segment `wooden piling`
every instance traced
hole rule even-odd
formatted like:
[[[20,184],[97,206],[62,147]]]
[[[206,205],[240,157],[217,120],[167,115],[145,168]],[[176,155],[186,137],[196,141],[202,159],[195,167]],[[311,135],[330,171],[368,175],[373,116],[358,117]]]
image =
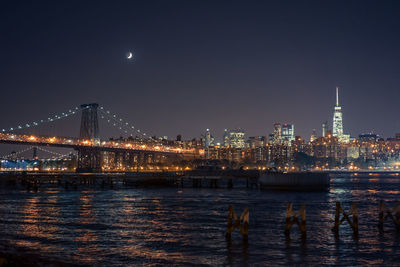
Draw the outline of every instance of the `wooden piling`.
[[[246,206],[244,210],[239,219],[236,214],[237,213],[235,213],[232,205],[230,205],[228,209],[228,216],[227,229],[225,235],[226,238],[229,239],[231,238],[231,234],[235,228],[239,228],[240,231],[244,240],[247,241],[248,239],[249,219],[249,208],[247,207]]]
[[[352,227],[355,234],[358,234],[359,225],[358,222],[358,210],[357,205],[354,201],[352,204],[352,209],[351,207],[352,211],[353,221],[353,225]]]
[[[378,224],[378,228],[381,230],[383,230],[383,224],[385,220],[384,219],[385,205],[384,201],[382,200],[380,200],[379,207],[379,211]]]
[[[351,227],[355,235],[358,235],[358,212],[357,203],[353,202],[352,207],[348,213],[345,212],[341,206],[340,202],[336,202],[335,221],[335,223],[333,227],[332,226],[332,231],[336,234],[340,233],[339,232],[339,226],[346,220]],[[344,217],[340,218],[340,214],[344,215],[342,216]],[[352,218],[350,219],[349,215],[352,215]]]
[[[301,205],[298,213],[293,212],[293,206],[291,202],[289,202],[286,209],[286,218],[285,231],[285,235],[289,236],[290,234],[290,230],[293,224],[297,224],[303,237],[307,236],[306,235],[306,207],[305,205]]]
[[[383,200],[381,200],[379,206],[379,219],[378,226],[380,230],[383,230],[383,225],[385,221],[389,218],[391,219],[395,226],[397,231],[400,231],[400,204],[396,203],[395,207],[392,210],[387,207]]]

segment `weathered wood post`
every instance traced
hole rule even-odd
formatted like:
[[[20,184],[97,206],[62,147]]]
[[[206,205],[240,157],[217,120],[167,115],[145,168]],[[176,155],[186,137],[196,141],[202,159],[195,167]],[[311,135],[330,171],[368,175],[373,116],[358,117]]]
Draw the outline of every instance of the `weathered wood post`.
[[[352,203],[352,207],[348,213],[345,212],[341,206],[340,202],[336,202],[335,221],[335,223],[332,229],[333,232],[338,235],[339,231],[339,226],[346,220],[351,227],[355,235],[358,235],[358,212],[357,203],[355,202]],[[340,214],[344,215],[343,216],[340,220]],[[352,215],[352,220],[350,219],[349,215]]]
[[[228,209],[228,217],[227,228],[225,236],[228,239],[230,239],[232,231],[233,231],[232,226],[233,226],[232,221],[234,210],[233,211],[233,207],[231,204]]]
[[[286,216],[285,231],[285,235],[289,235],[290,233],[290,229],[292,225],[293,224],[291,220],[292,212],[292,204],[290,201],[287,205],[286,210]]]
[[[231,236],[231,234],[236,227],[238,227],[242,235],[244,241],[248,241],[249,216],[249,208],[245,206],[245,209],[241,215],[239,219],[236,214],[237,213],[235,213],[232,205],[230,205],[228,209],[228,216],[227,229],[225,235],[226,239],[230,240]],[[242,225],[243,222],[243,227]]]
[[[379,215],[379,219],[378,226],[380,230],[383,230],[383,225],[385,221],[389,218],[392,220],[396,227],[396,231],[400,231],[400,204],[398,203],[396,203],[394,208],[391,211],[382,200],[380,201]]]
[[[239,228],[242,234],[244,240],[246,241],[248,240],[248,236],[249,220],[249,208],[247,207],[245,207],[245,209],[240,218],[240,222],[241,220],[243,223],[243,228]]]
[[[305,205],[301,205],[300,211],[299,211],[301,216],[301,220],[300,229],[302,233],[302,235],[306,236],[306,207]]]
[[[293,212],[293,206],[291,202],[289,202],[286,209],[286,218],[285,231],[284,231],[286,236],[290,236],[290,229],[295,222],[298,226],[304,239],[306,236],[306,207],[304,204],[300,206],[300,209],[298,213]],[[300,222],[299,220],[300,217]]]
[[[352,209],[353,224],[352,226],[354,234],[358,235],[359,224],[358,223],[358,212],[357,203],[355,202],[353,202],[352,205],[351,211]]]
[[[338,202],[336,202],[335,218],[335,223],[333,228],[331,229],[336,233],[338,233],[339,222],[340,216],[340,203]]]
[[[384,217],[385,207],[386,209],[385,204],[383,200],[380,200],[379,209],[379,217],[378,228],[381,230],[383,230]]]
[[[396,230],[399,231],[400,231],[400,203],[396,203],[395,207],[393,211],[393,220],[396,226]]]

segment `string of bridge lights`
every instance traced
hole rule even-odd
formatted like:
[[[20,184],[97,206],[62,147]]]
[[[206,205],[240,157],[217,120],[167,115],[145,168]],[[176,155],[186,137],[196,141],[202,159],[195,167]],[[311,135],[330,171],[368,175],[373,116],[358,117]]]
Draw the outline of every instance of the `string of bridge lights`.
[[[131,136],[137,135],[141,135],[147,138],[154,139],[151,135],[136,128],[128,122],[125,121],[121,118],[114,114],[112,115],[110,111],[104,109],[104,107],[100,107],[100,118],[105,120],[111,125]],[[47,123],[55,121],[66,118],[77,113],[81,110],[87,109],[90,107],[84,107],[82,108],[78,107],[74,107],[76,108],[70,109],[66,112],[61,113],[61,115],[55,115],[38,121],[34,121],[31,123],[21,124],[15,127],[5,128],[1,129],[1,132],[12,132],[18,130],[35,127],[45,123]]]
[[[11,153],[7,155],[0,157],[0,158],[4,159],[24,153],[35,148],[35,147],[39,150],[43,152],[44,152],[57,156],[55,159],[60,159],[66,157],[67,157],[71,154],[70,153],[66,154],[62,154],[57,152],[52,151],[36,146],[31,146],[27,148],[20,151]]]
[[[66,154],[64,154],[52,151],[39,147],[37,147],[37,149],[50,154],[58,156],[56,159],[65,157],[70,155],[70,153]]]
[[[57,155],[58,156],[63,155],[63,154],[56,152],[52,151],[39,147],[37,147],[37,149],[42,151],[45,152],[46,152],[53,155]]]
[[[81,110],[89,108],[87,107],[82,108],[76,107],[72,109],[70,109],[66,112],[61,113],[61,115],[57,115],[57,114],[51,117],[46,118],[48,119],[43,119],[39,121],[34,121],[31,123],[22,124],[15,127],[13,127],[6,129],[5,128],[0,131],[3,132],[12,132],[18,130],[34,127],[45,123],[52,122],[58,120],[63,119],[75,114]]]
[[[150,135],[144,132],[139,129],[137,129],[132,125],[116,115],[111,113],[110,111],[104,109],[104,107],[100,107],[100,118],[105,120],[111,125],[123,131],[131,136],[138,134],[148,138],[153,139],[154,138]]]
[[[10,158],[10,157],[18,155],[28,151],[34,148],[34,146],[30,146],[30,147],[24,149],[20,151],[10,153],[10,154],[2,156],[1,158],[4,159]]]

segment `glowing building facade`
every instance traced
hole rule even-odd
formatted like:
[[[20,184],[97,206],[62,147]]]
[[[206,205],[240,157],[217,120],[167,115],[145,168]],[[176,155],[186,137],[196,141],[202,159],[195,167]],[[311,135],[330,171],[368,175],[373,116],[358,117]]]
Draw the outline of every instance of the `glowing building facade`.
[[[332,135],[335,137],[337,137],[340,143],[348,143],[350,140],[350,135],[346,134],[344,134],[343,127],[343,115],[341,107],[339,104],[338,87],[336,87],[336,104],[334,108],[333,122]]]
[[[285,123],[282,125],[281,132],[281,136],[282,140],[288,142],[290,144],[292,140],[293,141],[295,140],[294,129],[294,125],[292,124]]]
[[[233,148],[245,148],[246,145],[244,135],[245,137],[245,133],[243,130],[239,129],[235,130],[230,130],[228,133],[228,138],[229,146]]]
[[[333,130],[332,132],[333,136],[337,137],[341,135],[343,135],[343,128],[342,111],[340,106],[339,106],[338,87],[336,87],[336,104],[334,108],[333,123]]]

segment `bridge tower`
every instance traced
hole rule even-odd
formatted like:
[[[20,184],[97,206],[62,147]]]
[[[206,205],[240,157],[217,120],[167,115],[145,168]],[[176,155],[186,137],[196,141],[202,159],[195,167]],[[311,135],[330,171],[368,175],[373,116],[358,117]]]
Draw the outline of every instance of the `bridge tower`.
[[[81,120],[80,137],[81,139],[90,140],[94,146],[100,145],[99,129],[97,112],[98,104],[96,103],[92,103],[90,104],[85,104],[81,105],[81,109],[82,115]],[[78,163],[77,172],[101,172],[101,151],[93,146],[88,148],[78,148]]]
[[[81,119],[80,138],[82,139],[91,140],[96,146],[99,142],[99,131],[98,120],[97,111],[98,105],[97,103],[94,103],[90,104],[85,104],[81,105],[82,116]]]

